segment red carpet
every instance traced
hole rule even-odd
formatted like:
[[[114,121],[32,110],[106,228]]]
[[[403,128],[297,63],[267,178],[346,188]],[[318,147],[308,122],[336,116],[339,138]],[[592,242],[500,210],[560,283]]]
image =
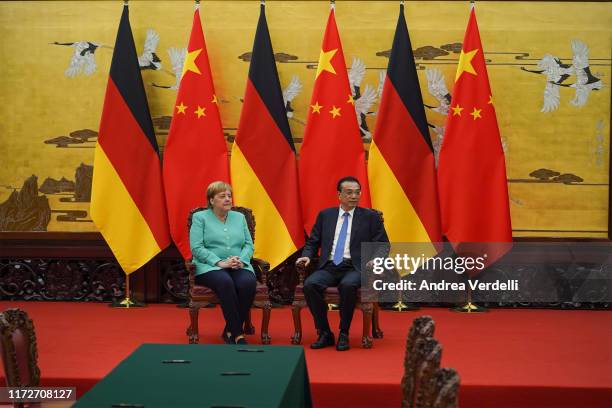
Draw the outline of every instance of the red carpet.
[[[316,350],[305,349],[315,407],[398,407],[401,400],[400,380],[402,375],[405,338],[413,317],[424,314],[432,314],[436,323],[436,336],[444,346],[442,365],[457,369],[461,377],[460,406],[465,407],[573,407],[612,407],[612,311],[496,310],[486,314],[468,315],[455,314],[444,309],[424,309],[419,311],[401,313],[381,312],[381,324],[386,338],[376,341],[373,350],[360,349],[361,314],[356,312],[351,335],[352,350],[342,353],[330,349]],[[41,372],[44,385],[77,386],[79,395],[83,394],[141,343],[185,343],[187,339],[184,333],[188,320],[187,310],[170,305],[150,305],[146,308],[127,310],[110,309],[106,304],[85,303],[15,302],[0,302],[0,310],[10,307],[19,307],[27,311],[34,320],[37,332]],[[220,343],[218,336],[222,329],[222,317],[219,309],[203,309],[200,316],[201,343]],[[290,309],[273,309],[270,331],[274,344],[288,345],[292,327]],[[304,345],[314,341],[314,331],[308,311],[303,310]],[[332,327],[337,327],[338,313],[330,313]],[[261,313],[254,310],[254,322],[259,326]],[[258,337],[250,337],[253,344]]]

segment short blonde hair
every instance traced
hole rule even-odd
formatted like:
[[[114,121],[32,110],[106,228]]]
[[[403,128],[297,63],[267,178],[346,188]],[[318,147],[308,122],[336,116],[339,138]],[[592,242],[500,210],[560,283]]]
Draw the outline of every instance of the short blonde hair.
[[[211,208],[210,200],[214,198],[216,194],[226,191],[232,192],[232,188],[229,184],[222,181],[215,181],[210,183],[207,189],[206,195],[207,199],[207,208]]]

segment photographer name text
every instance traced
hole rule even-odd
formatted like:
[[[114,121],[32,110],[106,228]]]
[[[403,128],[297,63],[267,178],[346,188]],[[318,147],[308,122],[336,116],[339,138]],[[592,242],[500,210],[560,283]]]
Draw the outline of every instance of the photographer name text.
[[[418,283],[413,281],[401,280],[398,282],[385,282],[379,279],[372,282],[373,289],[377,291],[465,291],[468,285],[472,291],[519,291],[519,284],[518,280],[510,280],[502,281],[498,280],[490,282],[484,282],[477,280],[469,280],[467,285],[463,282],[448,282],[444,280],[437,282],[432,282],[425,280]]]

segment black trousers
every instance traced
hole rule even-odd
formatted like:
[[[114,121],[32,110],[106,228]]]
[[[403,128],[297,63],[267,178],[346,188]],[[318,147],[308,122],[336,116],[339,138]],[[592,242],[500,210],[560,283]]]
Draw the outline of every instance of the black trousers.
[[[312,273],[304,282],[304,293],[306,301],[315,321],[315,326],[318,331],[331,331],[327,317],[327,305],[324,298],[324,293],[325,289],[331,286],[337,286],[340,297],[340,332],[348,334],[353,316],[356,302],[358,288],[361,286],[361,276],[359,272],[355,270],[350,259],[344,259],[340,265],[336,266],[330,260],[320,269]]]
[[[219,298],[222,310],[226,323],[226,327],[224,331],[229,331],[234,337],[243,334],[243,326],[253,302],[256,291],[256,279],[254,273],[245,269],[234,270],[226,267],[226,269],[214,270],[195,276],[195,284],[206,286],[214,291]]]

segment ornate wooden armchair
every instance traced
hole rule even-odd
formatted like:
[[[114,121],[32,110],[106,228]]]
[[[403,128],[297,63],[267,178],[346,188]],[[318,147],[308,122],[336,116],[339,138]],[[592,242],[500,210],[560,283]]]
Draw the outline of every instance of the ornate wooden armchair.
[[[440,368],[440,364],[442,353],[442,347],[436,339],[429,337],[417,339],[415,350],[417,365],[415,376],[415,385],[416,397],[414,403],[414,407],[419,408],[431,408],[431,406],[434,396],[430,388],[430,383],[436,371]]]
[[[10,387],[36,387],[40,385],[40,371],[37,363],[38,359],[36,339],[33,322],[24,311],[16,308],[12,308],[0,313],[0,350],[2,357],[7,386]],[[23,404],[17,404],[17,406],[23,406]]]
[[[415,406],[417,385],[417,373],[420,363],[420,357],[417,351],[417,342],[422,339],[433,337],[435,329],[435,324],[431,316],[421,316],[414,319],[406,341],[406,347],[404,363],[404,374],[402,378],[401,384],[403,392],[402,408],[412,408]]]
[[[402,408],[457,408],[458,404],[459,377],[455,370],[448,368],[440,368],[442,353],[442,347],[437,340],[433,338],[435,327],[434,320],[429,316],[421,316],[414,320],[407,339],[404,366],[405,370],[402,380],[403,399],[402,400]]]
[[[457,372],[451,368],[438,368],[431,379],[429,385],[429,389],[428,393],[431,397],[428,402],[429,402],[428,408],[458,408],[458,397],[460,382],[460,378]]]
[[[362,348],[371,348],[373,344],[373,338],[383,338],[383,334],[379,324],[379,308],[377,302],[366,301],[362,301],[361,288],[357,292],[356,308],[361,309],[363,317]],[[303,290],[305,277],[314,271],[318,262],[318,258],[313,258],[307,268],[301,265],[296,266],[299,278],[299,282],[296,286],[292,306],[292,313],[294,325],[294,333],[291,338],[291,343],[296,345],[301,343],[302,337],[301,310],[306,306],[306,302]],[[328,287],[325,292],[325,300],[328,305],[338,305],[340,302],[340,296],[337,287]]]
[[[195,285],[195,266],[188,260],[185,264],[189,272],[189,288],[188,293],[190,324],[186,332],[189,339],[189,343],[193,344],[198,343],[199,339],[198,319],[199,315],[199,308],[214,304],[220,304],[219,300],[213,290],[205,286]],[[270,266],[268,262],[257,258],[252,258],[251,263],[256,273],[257,279],[256,295],[254,301],[254,306],[262,308],[263,312],[261,332],[261,340],[263,344],[270,344],[271,338],[268,333],[268,329],[271,311],[267,282]],[[242,213],[245,217],[249,230],[254,242],[255,232],[255,219],[251,210],[244,207],[232,207],[232,210]],[[244,332],[247,334],[254,334],[255,329],[251,321],[251,314],[250,311],[244,326]],[[187,228],[191,228],[193,214],[206,209],[202,206],[191,211],[188,217]]]
[[[362,309],[363,321],[362,348],[371,348],[373,344],[373,338],[383,338],[383,332],[380,328],[379,321],[379,307],[377,302],[369,301],[362,301],[362,288],[359,288],[357,296],[356,308]],[[307,268],[302,265],[296,265],[299,280],[294,293],[294,300],[292,304],[292,313],[294,325],[294,333],[291,338],[292,344],[300,344],[302,339],[301,311],[306,305],[305,297],[303,291],[305,278],[311,273],[315,271],[319,262],[319,258],[313,258]],[[337,287],[328,287],[324,293],[326,301],[328,305],[338,305],[340,302],[340,296]],[[375,210],[379,215],[384,225],[384,220],[382,212]],[[372,277],[372,274],[367,275]]]

